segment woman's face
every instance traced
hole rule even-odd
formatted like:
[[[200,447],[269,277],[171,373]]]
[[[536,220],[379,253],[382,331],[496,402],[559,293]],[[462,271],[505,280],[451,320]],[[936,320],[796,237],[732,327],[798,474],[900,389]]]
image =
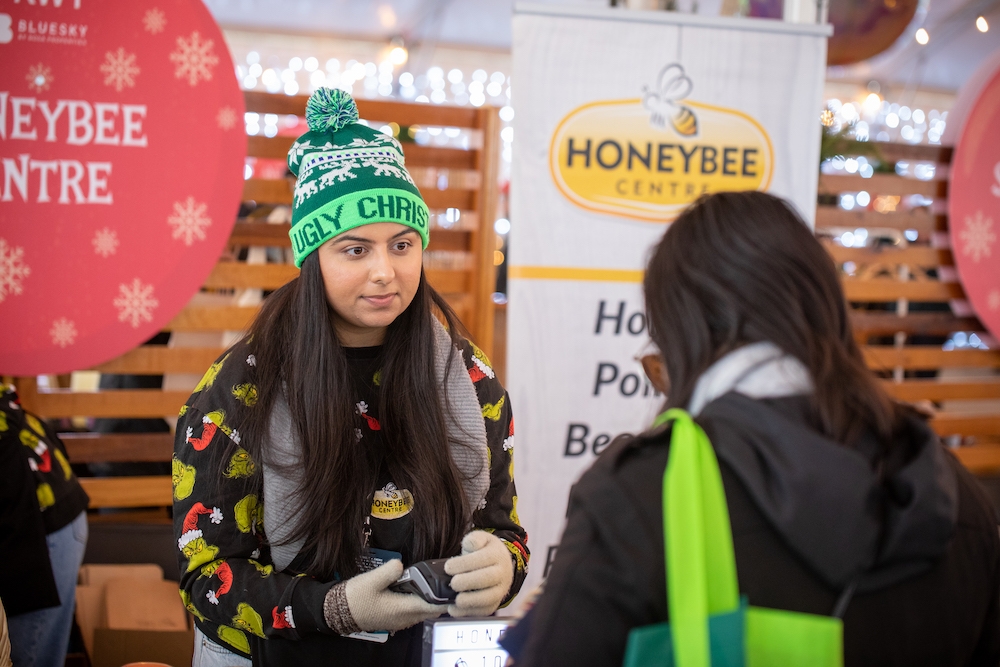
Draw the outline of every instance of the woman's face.
[[[331,239],[317,250],[328,301],[333,309],[334,326],[341,344],[347,347],[367,347],[381,344],[387,327],[410,305],[418,288],[422,263],[422,248],[420,235],[411,228],[395,223],[385,222],[365,225],[348,231]]]

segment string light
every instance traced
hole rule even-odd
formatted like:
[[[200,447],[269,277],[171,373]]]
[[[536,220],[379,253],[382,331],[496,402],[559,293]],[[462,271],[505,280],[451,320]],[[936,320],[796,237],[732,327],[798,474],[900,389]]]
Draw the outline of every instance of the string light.
[[[927,30],[923,28],[921,28],[916,31],[915,36],[916,41],[920,44],[925,46],[929,41],[929,34]]]
[[[881,104],[881,99],[877,93],[871,92],[865,99],[862,105],[866,113],[873,114],[877,112]]]
[[[487,104],[497,105],[502,127],[502,158],[506,163],[511,161],[514,110],[510,103],[510,78],[505,72],[480,69],[465,71],[456,67],[431,66],[423,72],[403,71],[410,55],[401,37],[395,37],[379,51],[375,61],[348,59],[320,58],[319,54],[296,56],[281,60],[265,52],[252,51],[246,54],[247,64],[237,67],[237,77],[244,90],[263,89],[273,94],[302,95],[324,87],[341,89],[358,96],[392,98],[420,103],[467,105],[481,107]],[[278,125],[248,116],[245,124],[247,135],[277,136]],[[468,136],[454,137],[438,128],[437,134],[448,135],[432,137],[436,144],[444,145],[468,143]],[[420,131],[426,142],[432,140],[431,133]],[[859,104],[848,111],[857,115]],[[419,144],[421,137],[412,135]]]
[[[980,32],[985,33],[988,31],[989,27],[988,23],[984,16],[979,16],[976,20],[976,27]]]
[[[396,46],[389,52],[389,60],[393,65],[398,66],[405,64],[408,59],[408,51],[402,46]]]

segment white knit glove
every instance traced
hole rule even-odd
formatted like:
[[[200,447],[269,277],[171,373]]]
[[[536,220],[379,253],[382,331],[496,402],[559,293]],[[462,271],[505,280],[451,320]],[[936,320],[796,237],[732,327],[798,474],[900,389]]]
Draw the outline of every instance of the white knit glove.
[[[402,574],[404,568],[401,560],[393,559],[374,569],[337,584],[327,593],[324,603],[324,617],[330,628],[339,634],[346,635],[361,631],[396,631],[411,627],[425,620],[438,617],[447,611],[447,606],[430,604],[417,595],[395,592],[388,589]]]
[[[455,602],[447,608],[452,617],[486,616],[495,612],[510,590],[513,581],[514,569],[511,553],[499,538],[485,531],[476,530],[466,535],[462,542],[462,555],[450,558],[445,564],[446,573],[452,575],[451,587],[459,593]]]

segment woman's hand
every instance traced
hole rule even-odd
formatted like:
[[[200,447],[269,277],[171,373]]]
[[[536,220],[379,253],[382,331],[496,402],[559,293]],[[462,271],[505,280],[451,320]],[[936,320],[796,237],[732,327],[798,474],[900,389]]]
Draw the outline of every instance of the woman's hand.
[[[324,616],[329,627],[339,634],[346,635],[359,631],[395,631],[404,629],[431,618],[436,618],[447,611],[447,606],[430,604],[418,596],[391,591],[387,588],[402,575],[403,566],[400,560],[390,560],[379,567],[351,578],[332,587],[326,596],[324,604]]]
[[[446,573],[452,575],[451,587],[459,593],[454,604],[449,605],[448,612],[452,617],[477,616],[486,616],[495,612],[508,593],[513,582],[514,568],[511,553],[499,538],[484,531],[477,530],[466,535],[462,542],[462,554],[449,559],[445,565]]]

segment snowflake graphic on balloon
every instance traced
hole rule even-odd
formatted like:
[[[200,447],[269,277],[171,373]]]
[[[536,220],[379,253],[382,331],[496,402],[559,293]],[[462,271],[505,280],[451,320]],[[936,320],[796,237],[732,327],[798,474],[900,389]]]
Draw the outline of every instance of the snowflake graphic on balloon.
[[[95,253],[100,255],[105,258],[115,254],[120,243],[118,239],[115,231],[106,227],[97,231],[92,241]]]
[[[237,118],[235,110],[231,107],[227,106],[220,109],[216,117],[217,124],[220,129],[227,131],[235,127]]]
[[[135,64],[137,55],[127,53],[123,47],[119,47],[116,52],[106,52],[105,61],[100,67],[100,71],[105,75],[104,84],[115,88],[118,93],[127,87],[135,87],[135,78],[140,72],[140,68]]]
[[[984,217],[981,211],[977,211],[974,217],[965,217],[965,228],[958,234],[964,245],[962,251],[963,255],[972,255],[973,262],[978,263],[982,257],[990,257],[992,244],[996,241],[996,233],[992,230],[993,220]]]
[[[205,282],[225,248],[244,183],[244,101],[224,34],[201,0],[15,0],[0,3],[0,42],[13,33],[9,49],[0,43],[0,68],[8,77],[0,88],[0,102],[17,102],[8,114],[0,104],[0,144],[8,147],[0,171],[0,207],[0,323],[8,324],[0,352],[0,370],[17,378],[95,367],[138,346],[176,317]],[[136,243],[136,231],[148,227],[153,244]],[[38,135],[20,148],[2,139]],[[4,12],[12,15],[11,31],[5,31]]]
[[[987,298],[987,304],[990,310],[995,311],[1000,309],[1000,290],[994,289],[989,294]]]
[[[73,344],[78,334],[74,322],[63,317],[53,322],[52,328],[49,331],[53,344],[63,348]]]
[[[167,222],[174,228],[172,238],[177,239],[183,237],[184,245],[191,246],[195,239],[202,240],[206,239],[205,229],[211,226],[212,221],[205,213],[207,209],[207,204],[198,202],[192,197],[188,197],[184,203],[178,202],[173,203],[174,210],[173,214],[167,218]]]
[[[0,302],[3,302],[8,294],[19,295],[23,293],[23,281],[31,272],[30,267],[24,263],[24,248],[9,245],[5,239],[0,238]]]
[[[214,52],[214,42],[210,39],[203,39],[198,31],[194,31],[187,40],[181,36],[177,37],[177,50],[169,54],[169,59],[176,65],[175,77],[179,79],[186,79],[191,86],[195,86],[201,80],[208,81],[212,80],[212,68],[219,63],[219,59]]]
[[[151,322],[153,312],[159,305],[158,300],[153,296],[154,286],[150,284],[143,284],[139,278],[135,278],[131,284],[119,284],[119,296],[113,300],[113,304],[119,313],[118,318],[119,322],[128,322],[133,328],[137,328],[142,321]]]
[[[41,63],[29,67],[26,77],[29,89],[39,94],[49,89],[51,84],[54,79],[51,68]]]
[[[163,32],[166,22],[164,12],[157,8],[152,8],[145,13],[143,20],[144,29],[151,34],[157,34]]]

